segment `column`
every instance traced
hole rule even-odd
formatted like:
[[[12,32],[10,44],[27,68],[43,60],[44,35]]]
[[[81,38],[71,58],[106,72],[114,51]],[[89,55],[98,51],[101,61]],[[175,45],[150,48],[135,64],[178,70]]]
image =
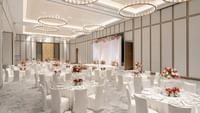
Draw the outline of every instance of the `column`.
[[[3,3],[3,0],[0,0],[0,89],[3,88],[3,77],[2,64],[2,43],[3,39],[2,35],[3,29],[3,25],[2,27],[3,21],[2,23],[3,19],[2,21],[3,15],[3,5],[2,7]]]

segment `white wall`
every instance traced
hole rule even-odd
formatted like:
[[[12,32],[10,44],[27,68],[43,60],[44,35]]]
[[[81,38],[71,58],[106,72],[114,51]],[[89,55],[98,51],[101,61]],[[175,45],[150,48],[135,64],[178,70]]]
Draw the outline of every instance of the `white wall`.
[[[124,33],[125,38],[133,39],[134,45],[134,62],[138,61],[143,63],[144,67],[144,70],[161,71],[164,67],[168,66],[172,67],[177,68],[180,74],[185,77],[196,79],[200,79],[199,71],[200,63],[200,51],[198,50],[200,47],[199,42],[200,44],[200,34],[199,29],[200,29],[199,25],[200,21],[200,0],[193,0],[189,2],[174,5],[167,8],[162,9],[155,12],[153,14],[128,20],[124,22],[116,23],[107,27],[102,31],[94,32],[88,37],[92,37],[91,39],[99,38],[100,37],[118,33]],[[75,47],[82,48],[85,44],[81,44],[75,43],[81,41],[82,37],[77,39],[73,43],[77,44],[70,44],[70,48],[71,60],[74,60],[75,52]],[[80,58],[87,57],[81,55]],[[83,41],[82,41],[82,43],[88,43]]]
[[[12,64],[12,39],[13,37],[12,33],[7,32],[3,32],[3,49],[2,47],[3,51],[3,64],[10,65]]]

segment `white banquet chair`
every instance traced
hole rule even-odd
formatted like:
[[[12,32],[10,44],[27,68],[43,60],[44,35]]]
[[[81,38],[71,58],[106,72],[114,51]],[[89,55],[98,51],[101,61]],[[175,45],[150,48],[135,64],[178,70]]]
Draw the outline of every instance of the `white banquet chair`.
[[[19,70],[14,70],[14,75],[13,82],[21,80],[20,79]]]
[[[5,69],[5,82],[8,82],[9,80],[9,73],[7,69]]]
[[[107,70],[106,71],[106,77],[108,81],[112,81],[112,71],[113,70],[109,69]]]
[[[131,95],[130,90],[127,85],[126,88],[126,92],[128,99],[128,113],[136,113],[136,110],[135,101],[136,100],[132,99]]]
[[[25,72],[25,76],[28,77],[32,76],[31,75],[31,69],[27,69]]]
[[[96,91],[95,94],[89,95],[88,98],[88,108],[94,111],[99,111],[103,109],[104,105],[104,99],[105,101],[104,96],[105,96],[104,93],[104,86],[102,85],[100,85],[96,87]]]
[[[101,80],[100,70],[95,70],[94,73],[95,76],[94,77],[95,81],[99,83]]]
[[[79,90],[74,90],[74,96],[73,107],[73,111],[71,112],[76,113],[88,113],[87,106],[88,102],[87,93],[87,89],[77,89]]]
[[[46,81],[45,76],[44,74],[39,74],[39,82],[40,84],[45,86],[46,85]]]
[[[38,75],[37,73],[34,73],[35,85],[36,88],[39,86]]]
[[[121,91],[122,90],[124,89],[124,85],[126,85],[126,83],[124,83],[123,78],[123,76],[119,75],[117,77],[117,90]]]
[[[169,103],[168,108],[169,113],[191,113],[192,109],[191,111],[191,108],[185,108],[177,107],[173,105],[170,105]]]
[[[127,87],[129,91],[131,97],[134,97],[135,92],[134,91],[134,87],[133,82],[129,82],[127,85]]]
[[[137,95],[135,95],[136,111],[136,113],[158,113],[158,112],[150,108],[148,108],[147,100],[146,100],[143,98]]]
[[[134,83],[133,81],[134,85],[135,93],[141,93],[142,89],[143,90],[142,77],[139,76],[139,77],[134,76]]]
[[[61,97],[61,95],[59,89],[55,88],[51,88],[51,113],[64,113],[64,112],[69,110],[70,106],[69,99],[67,98]]]
[[[66,73],[65,78],[66,81],[70,81],[72,77],[72,73]]]
[[[192,93],[196,93],[197,91],[196,92],[197,88],[197,85],[194,83],[184,82],[183,88],[184,90]]]
[[[142,86],[143,90],[145,88],[151,88],[152,87],[151,80],[149,79],[142,79]]]
[[[45,86],[41,85],[40,88],[41,88],[42,96],[42,100],[43,110],[45,111],[48,109],[46,108],[51,108],[51,95],[47,95],[47,90],[46,92],[47,88],[46,90]]]

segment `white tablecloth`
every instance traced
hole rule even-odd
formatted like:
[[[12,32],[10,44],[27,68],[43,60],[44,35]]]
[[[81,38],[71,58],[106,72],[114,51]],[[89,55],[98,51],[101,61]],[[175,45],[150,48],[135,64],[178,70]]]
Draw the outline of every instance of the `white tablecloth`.
[[[192,109],[192,113],[200,113],[200,95],[198,95],[196,94],[183,91],[182,90],[179,97],[170,97],[163,95],[159,89],[154,87],[155,88],[151,88],[145,89],[143,90],[141,96],[147,99],[151,107],[157,110],[161,113],[169,113],[168,110],[168,104],[172,104],[176,106],[183,107],[191,107]]]

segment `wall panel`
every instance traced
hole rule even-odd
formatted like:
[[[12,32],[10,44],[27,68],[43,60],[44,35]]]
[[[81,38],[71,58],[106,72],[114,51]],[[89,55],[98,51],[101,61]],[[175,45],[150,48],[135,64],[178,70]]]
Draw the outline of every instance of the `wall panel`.
[[[191,2],[189,2],[189,13],[190,15],[198,13],[200,13],[200,6],[199,8],[200,4],[200,0],[191,0]]]
[[[141,17],[137,17],[139,18],[135,18],[134,21],[134,28],[140,28],[141,26]]]
[[[186,16],[186,3],[182,3],[182,4],[175,5],[174,8],[174,17],[175,19],[178,18]]]
[[[124,29],[124,23],[120,23],[120,32],[124,32],[125,27]]]
[[[131,30],[132,28],[132,20],[129,20],[125,22],[125,31]]]
[[[174,22],[174,66],[179,72],[182,76],[186,76],[186,19],[180,19],[182,20],[178,20]]]
[[[135,50],[134,57],[134,61],[137,62],[141,62],[141,30],[139,29],[137,30],[135,30],[134,33],[134,52]]]
[[[172,19],[172,7],[168,7],[170,8],[167,8],[161,11],[162,12],[162,16],[161,19],[162,17],[162,22],[167,21]]]
[[[151,15],[151,23],[154,24],[160,23],[160,11],[157,11]]]
[[[161,71],[160,70],[160,25],[155,25],[157,26],[152,26],[151,35],[151,65],[152,71],[157,72]]]
[[[12,33],[4,32],[3,31],[3,36],[2,51],[3,55],[2,57],[3,59],[2,58],[3,64],[11,65],[12,63]]]
[[[147,28],[143,28],[142,33],[142,44],[143,48],[142,46],[142,50],[143,54],[142,52],[143,57],[142,55],[143,70],[150,70],[150,27],[145,27]]]
[[[200,75],[200,68],[199,70],[200,64],[200,59],[199,61],[200,55],[200,49],[199,51],[200,45],[200,37],[199,39],[200,34],[199,29],[200,31],[200,16],[195,16],[197,17],[191,17],[189,20],[189,73],[190,77],[200,78],[199,73]]]
[[[167,22],[169,23],[162,24],[162,69],[165,67],[172,67],[172,22]]]

